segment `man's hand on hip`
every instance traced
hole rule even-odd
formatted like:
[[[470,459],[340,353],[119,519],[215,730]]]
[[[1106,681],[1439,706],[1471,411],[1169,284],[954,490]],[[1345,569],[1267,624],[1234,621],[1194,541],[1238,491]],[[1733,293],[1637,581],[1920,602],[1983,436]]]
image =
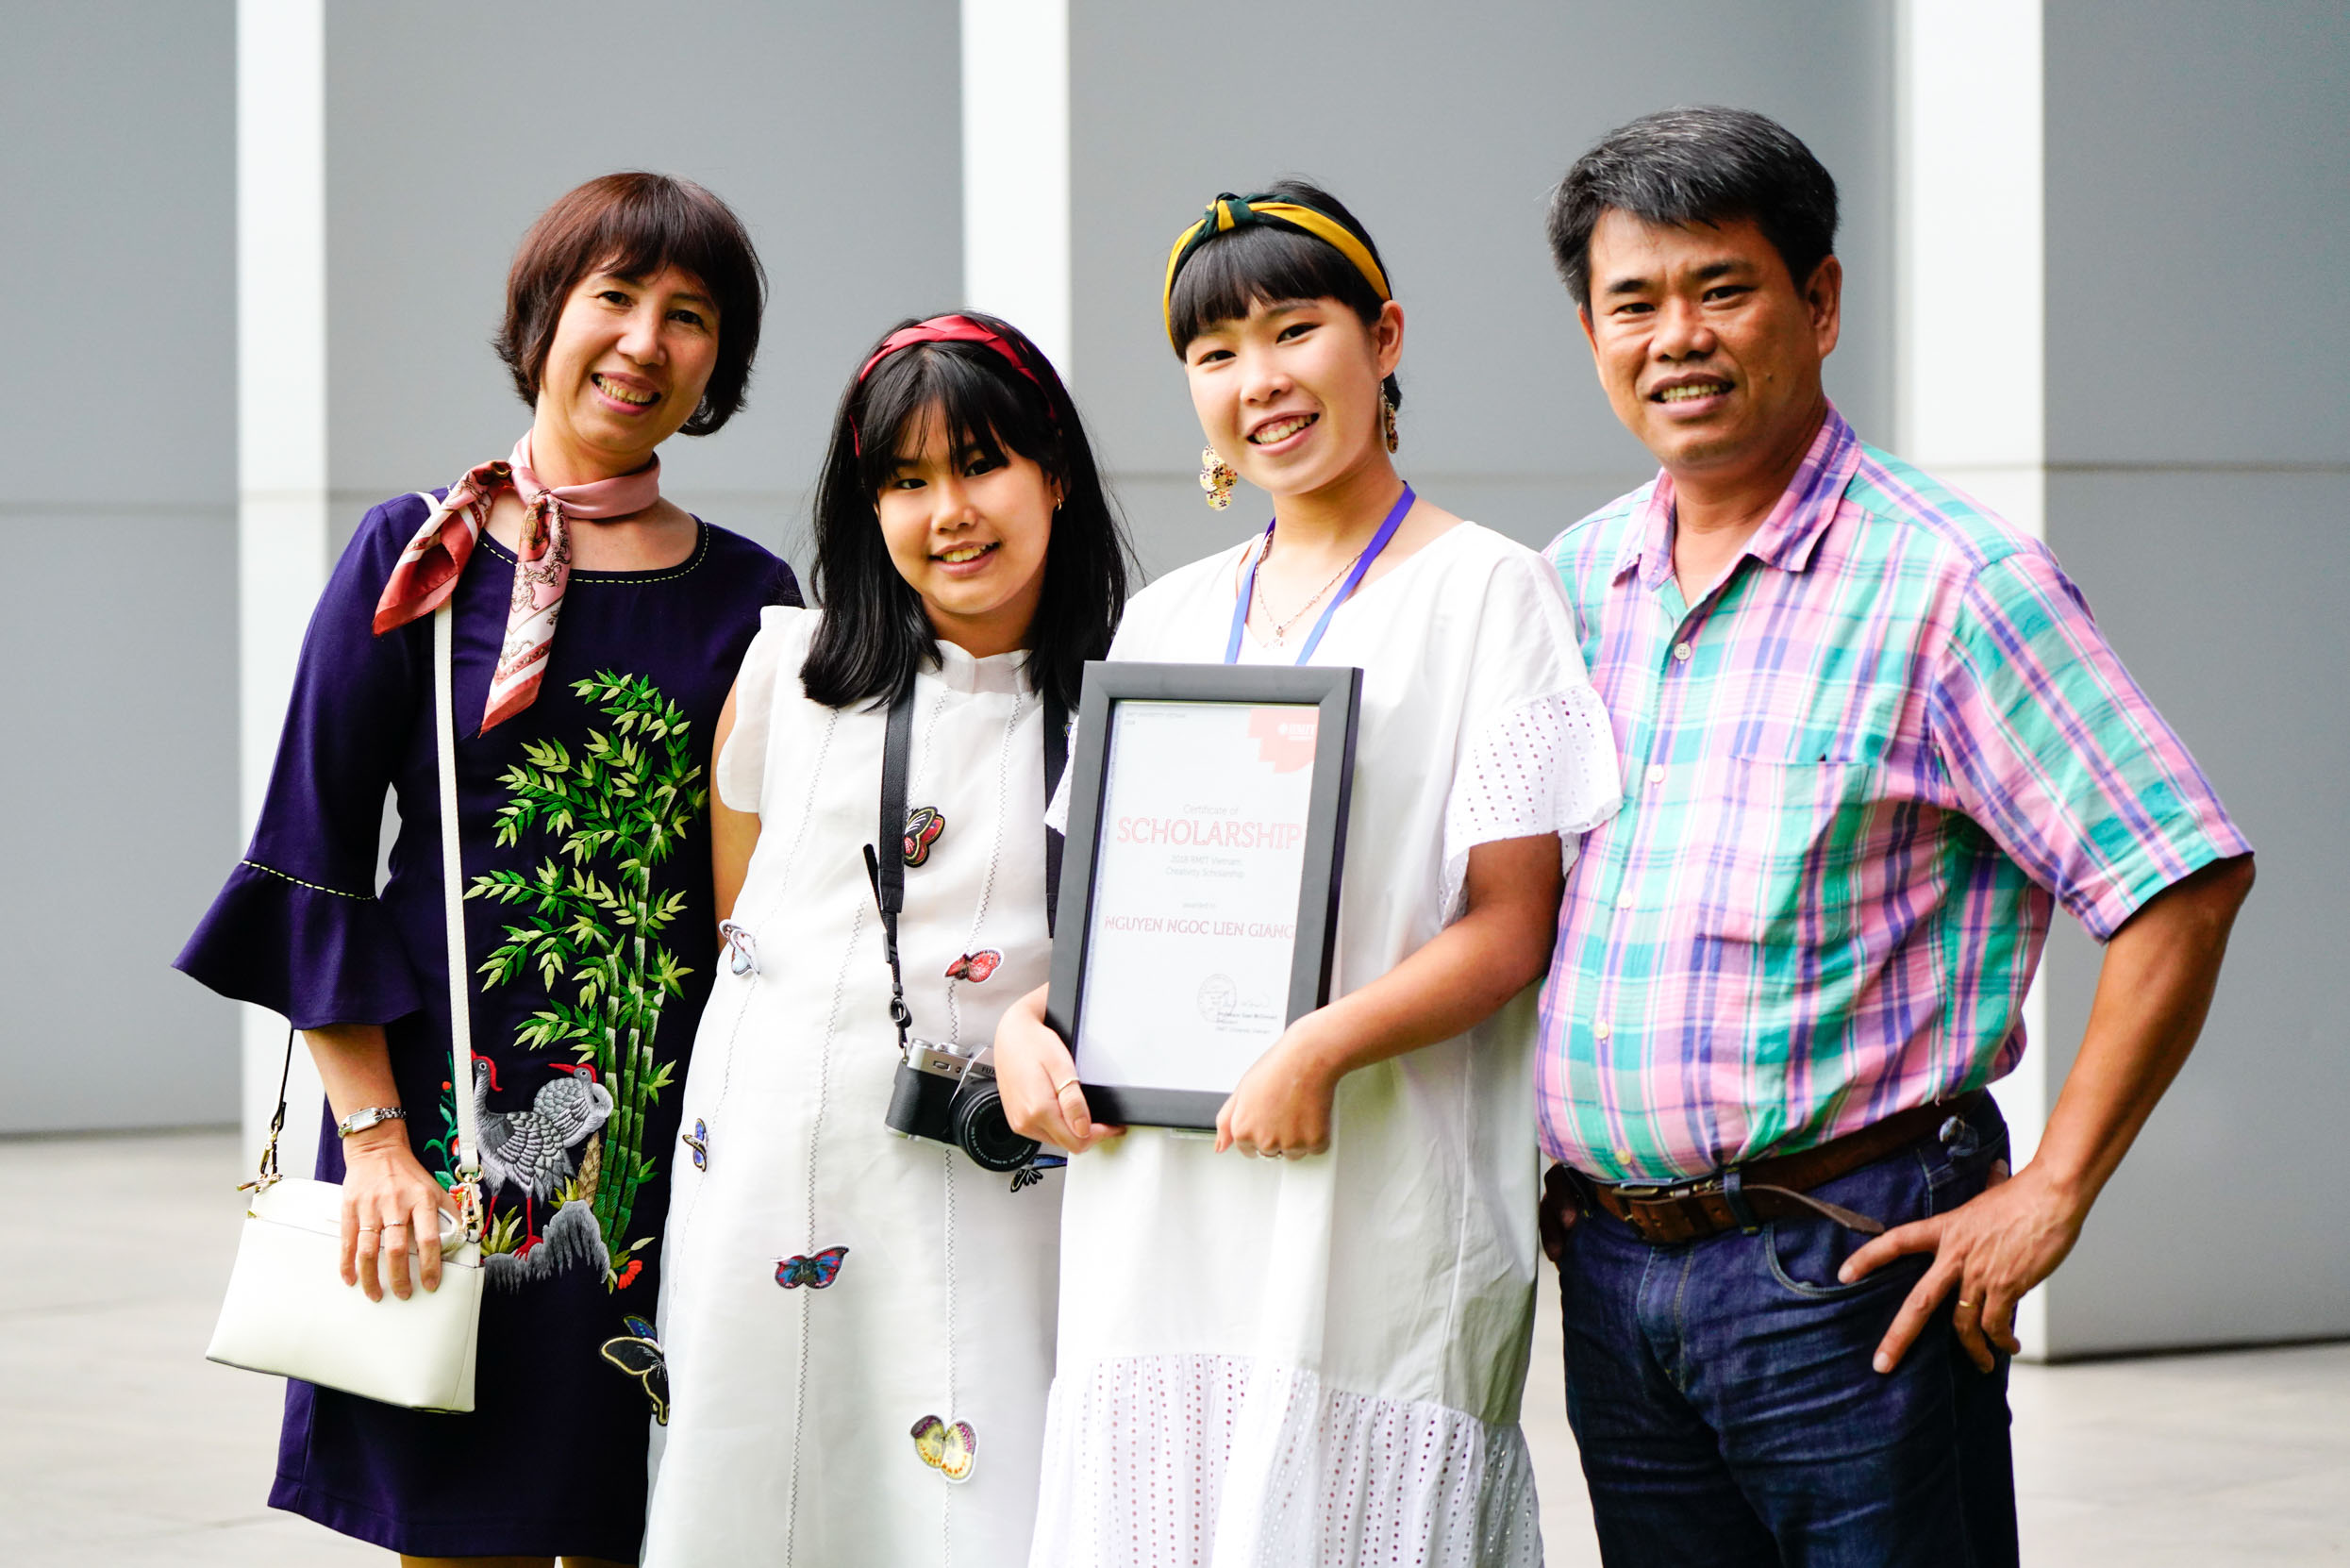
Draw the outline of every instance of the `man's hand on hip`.
[[[1880,1374],[1896,1366],[1947,1293],[1958,1291],[1953,1325],[1975,1363],[1990,1370],[1992,1344],[2013,1354],[2013,1308],[2024,1293],[2052,1274],[2075,1243],[2089,1209],[2187,1059],[2208,1013],[2234,918],[2254,880],[2249,855],[2209,863],[2150,898],[2108,942],[2083,1042],[2030,1162],[2012,1181],[1998,1178],[1976,1198],[1949,1213],[1898,1227],[1856,1251],[1840,1273],[1850,1283],[1897,1257],[1930,1252],[1935,1260],[1906,1302],[1873,1359]]]
[[[1994,1165],[1986,1191],[1953,1211],[1894,1228],[1859,1248],[1843,1263],[1839,1278],[1851,1284],[1904,1255],[1929,1254],[1935,1260],[1907,1299],[1874,1356],[1876,1372],[1890,1373],[1911,1347],[1945,1297],[1957,1290],[1953,1326],[1971,1359],[1986,1373],[1994,1367],[1994,1348],[2013,1355],[2020,1347],[2013,1333],[2015,1308],[2025,1293],[2050,1276],[2075,1244],[2087,1209],[2061,1193],[2033,1166],[2011,1179],[2003,1160]]]

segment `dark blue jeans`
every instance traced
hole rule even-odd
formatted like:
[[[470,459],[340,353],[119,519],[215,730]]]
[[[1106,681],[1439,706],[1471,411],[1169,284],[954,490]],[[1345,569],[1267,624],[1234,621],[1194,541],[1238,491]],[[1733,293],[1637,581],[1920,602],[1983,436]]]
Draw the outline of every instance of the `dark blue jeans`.
[[[2018,1561],[2005,1357],[1989,1375],[1976,1370],[1949,1327],[1950,1299],[1892,1375],[1874,1372],[1871,1355],[1927,1261],[1907,1258],[1849,1287],[1836,1282],[1838,1265],[1865,1240],[1821,1217],[1774,1221],[1753,1235],[1731,1232],[1678,1246],[1652,1247],[1616,1219],[1592,1209],[1568,1231],[1560,1262],[1568,1409],[1589,1484],[1604,1560],[1613,1568],[2006,1568]],[[1818,1196],[1894,1226],[1955,1208],[1982,1191],[1992,1160],[2007,1158],[2006,1127],[1989,1099],[1957,1127],[1817,1188]]]

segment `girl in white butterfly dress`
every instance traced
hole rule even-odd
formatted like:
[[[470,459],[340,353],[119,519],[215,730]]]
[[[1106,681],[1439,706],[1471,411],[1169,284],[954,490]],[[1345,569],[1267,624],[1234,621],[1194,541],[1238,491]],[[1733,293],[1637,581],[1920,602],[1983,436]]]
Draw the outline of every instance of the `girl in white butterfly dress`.
[[[1027,1559],[1053,1343],[1061,1173],[985,1169],[960,1149],[884,1126],[902,1054],[869,844],[902,862],[898,959],[913,1036],[970,1050],[988,1042],[1005,1004],[1048,973],[1045,834],[1047,708],[1074,706],[1083,660],[1104,652],[1124,598],[1126,554],[1068,393],[1034,345],[1004,323],[968,313],[908,325],[883,340],[843,398],[816,505],[821,610],[772,610],[748,653],[718,733],[713,836],[726,944],[682,1100],[691,1158],[679,1162],[658,1326],[672,1404],[657,1441],[643,1564],[655,1568],[758,1563],[1010,1568]],[[885,735],[897,702],[908,704],[903,818],[880,831]]]
[[[1326,192],[1291,184],[1256,197],[1221,199],[1179,243],[1169,271],[1168,325],[1215,459],[1273,493],[1275,523],[1258,539],[1164,575],[1134,598],[1111,659],[1359,666],[1364,675],[1330,1004],[1292,1023],[1224,1102],[1214,1143],[1140,1126],[1096,1143],[1077,1070],[1030,994],[998,1029],[998,1065],[1015,1125],[1074,1150],[1063,1208],[1063,1244],[1059,1339],[1032,1562],[1038,1568],[1540,1568],[1542,1550],[1532,1471],[1517,1420],[1533,1320],[1538,1187],[1532,985],[1548,963],[1565,863],[1619,800],[1614,747],[1555,576],[1532,551],[1418,500],[1390,462],[1403,321],[1369,237]]]

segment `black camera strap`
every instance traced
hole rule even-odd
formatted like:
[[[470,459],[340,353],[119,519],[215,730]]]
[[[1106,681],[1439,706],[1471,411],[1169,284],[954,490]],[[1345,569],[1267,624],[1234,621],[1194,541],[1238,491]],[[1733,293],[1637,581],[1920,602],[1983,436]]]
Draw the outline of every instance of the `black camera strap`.
[[[898,945],[898,916],[903,909],[914,690],[911,682],[891,704],[887,718],[880,785],[877,844],[865,845],[864,854],[883,925],[885,951],[892,976],[892,1014],[903,1054],[910,1037],[911,1014],[905,1000]],[[1042,742],[1045,800],[1048,806],[1057,790],[1067,760],[1068,713],[1057,697],[1045,695]],[[1048,936],[1054,933],[1063,845],[1063,834],[1046,827],[1044,848]]]

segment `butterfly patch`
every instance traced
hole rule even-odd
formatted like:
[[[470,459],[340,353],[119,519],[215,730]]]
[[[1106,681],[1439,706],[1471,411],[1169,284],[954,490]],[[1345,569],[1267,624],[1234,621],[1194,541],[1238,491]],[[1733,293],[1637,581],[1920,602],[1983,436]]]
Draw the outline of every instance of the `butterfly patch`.
[[[810,1289],[825,1289],[835,1281],[849,1248],[844,1245],[828,1248],[811,1255],[796,1255],[780,1260],[776,1266],[775,1278],[779,1286],[790,1289],[805,1286]]]
[[[741,976],[757,972],[756,942],[750,930],[731,920],[721,921],[718,930],[730,952],[730,967],[733,974]]]
[[[961,1483],[969,1479],[975,1463],[976,1435],[968,1422],[944,1423],[937,1415],[925,1415],[914,1424],[910,1432],[918,1455],[925,1465],[940,1471],[949,1482]]]
[[[642,1382],[651,1401],[657,1424],[666,1426],[669,1410],[669,1385],[664,1354],[654,1336],[653,1325],[641,1318],[630,1316],[625,1319],[630,1334],[603,1342],[601,1357]]]
[[[967,980],[973,983],[985,982],[997,969],[1004,959],[1000,950],[983,949],[976,952],[964,955],[950,963],[944,973],[946,978]]]
[[[908,814],[903,842],[903,857],[905,864],[909,867],[920,866],[925,862],[933,846],[942,835],[946,825],[943,816],[937,809],[925,806],[914,809]]]
[[[708,1134],[705,1120],[697,1118],[692,1132],[682,1135],[682,1142],[691,1152],[692,1164],[697,1170],[708,1171]]]

